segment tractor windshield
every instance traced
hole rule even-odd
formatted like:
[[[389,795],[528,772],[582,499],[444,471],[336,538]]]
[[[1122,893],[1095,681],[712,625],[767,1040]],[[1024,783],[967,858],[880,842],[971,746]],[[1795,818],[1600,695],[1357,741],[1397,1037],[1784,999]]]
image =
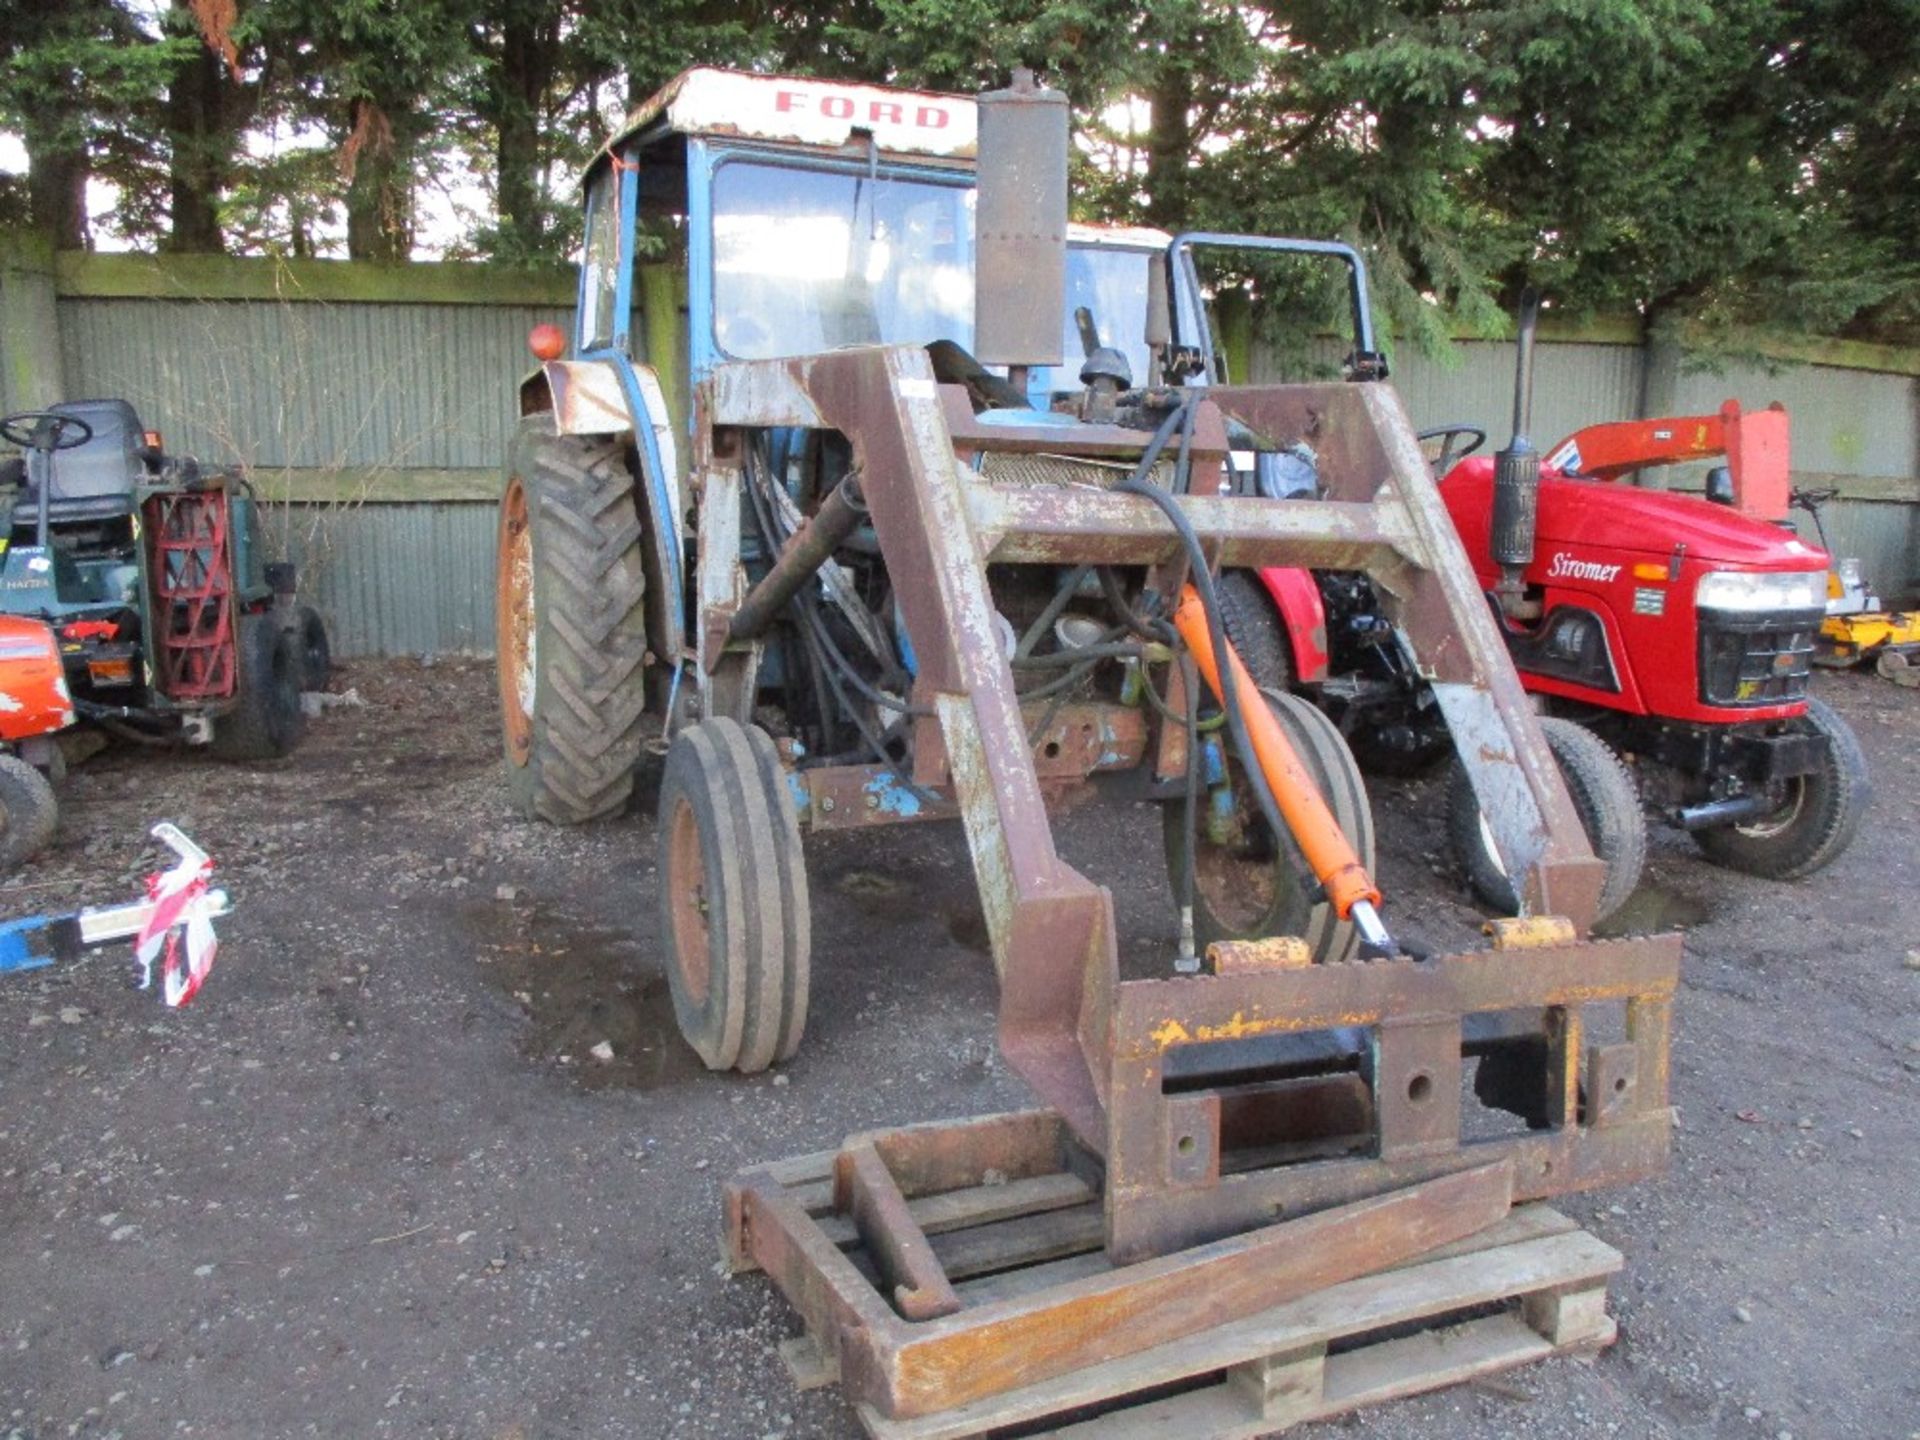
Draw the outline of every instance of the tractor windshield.
[[[759,359],[808,354],[848,345],[950,340],[965,346],[972,340],[974,195],[970,186],[856,171],[832,171],[732,159],[717,168],[712,181],[715,341],[733,359]]]
[[[1101,344],[1117,349],[1127,358],[1136,384],[1148,384],[1149,360],[1145,338],[1149,269],[1154,257],[1151,251],[1090,244],[1070,244],[1066,269],[1065,326],[1062,339],[1063,383],[1054,388],[1067,389],[1081,367],[1084,348],[1075,313],[1083,306],[1089,312]]]

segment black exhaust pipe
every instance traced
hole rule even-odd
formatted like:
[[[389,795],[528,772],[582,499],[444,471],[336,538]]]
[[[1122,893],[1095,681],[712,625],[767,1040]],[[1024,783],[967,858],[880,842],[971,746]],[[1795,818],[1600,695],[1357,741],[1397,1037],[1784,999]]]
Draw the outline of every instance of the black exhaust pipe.
[[[1503,608],[1518,618],[1524,608],[1524,571],[1534,558],[1540,457],[1530,440],[1534,347],[1540,297],[1531,285],[1522,292],[1518,317],[1513,429],[1509,444],[1496,455],[1490,536],[1491,557],[1503,570],[1496,590]]]

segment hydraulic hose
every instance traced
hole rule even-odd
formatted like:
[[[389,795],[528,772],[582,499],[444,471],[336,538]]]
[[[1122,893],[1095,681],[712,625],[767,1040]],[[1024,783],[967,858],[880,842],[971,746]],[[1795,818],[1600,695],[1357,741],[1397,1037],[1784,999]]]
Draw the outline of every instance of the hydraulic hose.
[[[1275,838],[1290,835],[1337,916],[1354,923],[1366,945],[1379,954],[1399,953],[1379,915],[1381,895],[1274,716],[1263,702],[1243,707],[1242,698],[1259,691],[1227,639],[1206,555],[1178,500],[1148,479],[1160,453],[1178,428],[1183,438],[1173,488],[1185,491],[1193,410],[1191,401],[1172,412],[1157,429],[1134,473],[1114,489],[1151,500],[1173,526],[1188,554],[1193,581],[1183,589],[1173,625],[1225,712],[1229,732],[1263,816]]]
[[[1376,913],[1383,897],[1336,820],[1275,716],[1265,705],[1256,704],[1244,711],[1245,724],[1260,768],[1290,831],[1340,918],[1354,920],[1356,907],[1367,905]],[[1187,585],[1173,620],[1201,675],[1217,696],[1223,693],[1222,655],[1233,685],[1242,695],[1259,692],[1229,641],[1222,652],[1215,649],[1202,600],[1195,586]]]

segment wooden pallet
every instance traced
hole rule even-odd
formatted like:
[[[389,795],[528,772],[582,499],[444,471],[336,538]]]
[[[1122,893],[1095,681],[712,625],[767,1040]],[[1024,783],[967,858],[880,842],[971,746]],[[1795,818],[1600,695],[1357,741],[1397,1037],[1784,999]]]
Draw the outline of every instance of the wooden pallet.
[[[1101,1440],[1246,1440],[1394,1398],[1406,1397],[1556,1354],[1597,1351],[1613,1341],[1617,1329],[1606,1308],[1608,1279],[1622,1267],[1622,1255],[1552,1208],[1536,1203],[1470,1238],[1434,1251],[1407,1265],[1347,1282],[1171,1343],[918,1419],[892,1421],[866,1405],[856,1409],[874,1440],[969,1440],[1008,1432]],[[1019,1213],[1025,1263],[960,1280],[957,1287],[970,1304],[1017,1296],[1103,1272],[1096,1228],[1084,1223],[1085,1195],[1024,1195],[1010,1185],[1011,1194],[938,1197],[928,1205],[956,1213],[927,1216],[959,1242],[977,1224],[980,1236],[1007,1231],[1009,1212]],[[782,1344],[781,1354],[802,1389],[832,1383],[839,1377],[819,1346],[805,1335]],[[786,1164],[796,1192],[816,1185],[809,1159]]]

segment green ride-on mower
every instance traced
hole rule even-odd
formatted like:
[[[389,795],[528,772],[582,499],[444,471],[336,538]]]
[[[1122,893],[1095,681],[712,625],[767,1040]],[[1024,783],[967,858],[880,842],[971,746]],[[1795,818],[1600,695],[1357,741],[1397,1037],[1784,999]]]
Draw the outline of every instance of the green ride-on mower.
[[[330,663],[327,633],[318,612],[296,600],[294,565],[264,563],[258,508],[240,473],[167,453],[124,398],[68,402],[0,419],[0,437],[24,453],[0,465],[0,613],[44,620],[56,637],[76,717],[124,738],[206,744],[222,758],[256,761],[288,754],[305,732],[300,692],[324,687]]]

